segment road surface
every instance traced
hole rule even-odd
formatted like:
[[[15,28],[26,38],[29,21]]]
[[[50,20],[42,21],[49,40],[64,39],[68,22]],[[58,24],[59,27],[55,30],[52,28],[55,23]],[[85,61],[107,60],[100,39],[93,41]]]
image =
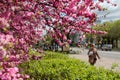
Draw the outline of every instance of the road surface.
[[[117,65],[114,70],[117,71],[119,71],[120,73],[120,52],[114,51],[104,51],[98,50],[98,52],[101,58],[101,59],[96,61],[98,62],[94,65],[98,67],[103,67],[107,69],[111,69],[111,68],[114,64],[118,64]],[[88,63],[88,58],[87,54],[88,50],[87,49],[73,48],[72,49],[78,52],[80,53],[78,54],[71,54],[69,55],[70,57],[79,59],[84,61]]]

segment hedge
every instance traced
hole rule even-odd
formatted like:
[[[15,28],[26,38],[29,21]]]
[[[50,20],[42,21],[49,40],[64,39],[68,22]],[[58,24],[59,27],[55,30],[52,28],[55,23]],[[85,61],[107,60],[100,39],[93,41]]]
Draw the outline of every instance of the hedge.
[[[28,80],[120,80],[120,74],[112,71],[111,70],[107,70],[103,68],[97,68],[86,63],[77,59],[69,58],[68,56],[61,53],[53,52],[47,52],[46,56],[44,57],[40,60],[34,60],[20,64],[20,66],[18,67],[22,68],[22,72],[23,74],[27,74],[30,75],[30,79]]]

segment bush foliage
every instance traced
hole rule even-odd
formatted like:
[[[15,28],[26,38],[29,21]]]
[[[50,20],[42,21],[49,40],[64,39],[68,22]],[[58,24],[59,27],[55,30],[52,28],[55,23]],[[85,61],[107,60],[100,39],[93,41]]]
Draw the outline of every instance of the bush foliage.
[[[34,60],[20,64],[20,66],[23,70],[22,73],[25,74],[29,74],[30,76],[30,80],[120,80],[120,76],[119,74],[109,70],[106,70],[102,68],[97,69],[96,67],[92,66],[91,67],[88,63],[87,65],[86,63],[79,60],[70,58],[66,55],[64,55],[60,53],[51,52],[47,52],[46,56],[40,60]]]

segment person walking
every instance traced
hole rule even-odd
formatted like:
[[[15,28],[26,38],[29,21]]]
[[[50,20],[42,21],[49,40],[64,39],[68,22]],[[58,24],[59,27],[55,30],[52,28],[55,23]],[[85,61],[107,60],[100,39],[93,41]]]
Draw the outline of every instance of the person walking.
[[[97,49],[96,49],[94,44],[92,44],[91,43],[90,48],[88,52],[89,62],[92,66],[93,65],[96,63],[97,59],[97,56],[99,60],[100,58],[100,56],[98,54]]]

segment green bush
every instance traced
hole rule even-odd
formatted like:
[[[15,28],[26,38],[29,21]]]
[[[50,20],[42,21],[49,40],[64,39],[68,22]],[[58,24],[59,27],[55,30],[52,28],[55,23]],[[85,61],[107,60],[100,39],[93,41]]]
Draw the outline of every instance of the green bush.
[[[64,51],[65,54],[63,56],[63,52],[57,52],[47,51],[46,53],[48,54],[44,55],[46,56],[42,58],[45,59],[69,59],[69,58],[65,52]]]
[[[30,75],[30,80],[120,80],[120,76],[119,74],[112,71],[106,70],[102,68],[100,68],[98,69],[93,66],[91,66],[87,64],[86,63],[76,59],[72,59],[67,56],[68,55],[63,56],[65,55],[58,53],[57,55],[54,51],[54,53],[50,52],[47,53],[45,57],[40,60],[33,60],[29,62],[27,62],[20,64],[20,66],[23,70],[22,72],[23,74],[27,74]]]

